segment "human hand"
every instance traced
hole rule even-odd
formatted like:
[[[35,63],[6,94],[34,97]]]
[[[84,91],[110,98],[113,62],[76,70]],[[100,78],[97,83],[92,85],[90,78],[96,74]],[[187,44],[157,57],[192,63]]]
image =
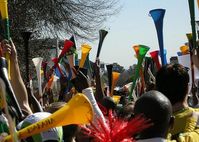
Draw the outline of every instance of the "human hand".
[[[100,60],[98,59],[97,58],[94,64],[94,70],[95,74],[99,74],[100,70]]]
[[[2,52],[3,56],[5,57],[7,53],[10,54],[10,58],[12,59],[16,59],[17,57],[17,52],[14,44],[12,40],[13,39],[8,40],[10,41],[6,40],[1,41],[0,46],[1,44]]]
[[[6,133],[1,133],[0,136],[0,141],[3,141],[6,136],[8,136],[8,134]]]

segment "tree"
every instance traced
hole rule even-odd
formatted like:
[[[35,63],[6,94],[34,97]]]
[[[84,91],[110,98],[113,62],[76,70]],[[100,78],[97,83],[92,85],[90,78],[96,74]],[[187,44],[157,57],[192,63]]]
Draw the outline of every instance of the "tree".
[[[41,1],[35,0],[9,0],[9,15],[11,22],[11,28],[12,32],[11,32],[13,36],[17,36],[22,29],[28,29],[34,31],[35,36],[48,37],[57,37],[74,34],[77,38],[89,39],[93,38],[98,31],[98,30],[107,19],[112,15],[117,13],[119,9],[118,0],[39,0]]]

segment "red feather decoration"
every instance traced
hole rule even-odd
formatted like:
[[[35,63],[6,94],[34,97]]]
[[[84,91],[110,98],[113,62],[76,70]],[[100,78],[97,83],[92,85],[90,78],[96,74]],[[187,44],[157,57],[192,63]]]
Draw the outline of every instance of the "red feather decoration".
[[[118,118],[113,115],[112,111],[109,111],[109,115],[106,123],[103,123],[102,120],[98,119],[97,125],[91,122],[91,125],[88,127],[87,128],[83,127],[83,128],[85,131],[86,135],[91,136],[95,139],[94,142],[133,142],[135,141],[133,138],[134,135],[151,126],[150,120],[146,119],[141,115],[137,116],[129,121],[123,120]]]

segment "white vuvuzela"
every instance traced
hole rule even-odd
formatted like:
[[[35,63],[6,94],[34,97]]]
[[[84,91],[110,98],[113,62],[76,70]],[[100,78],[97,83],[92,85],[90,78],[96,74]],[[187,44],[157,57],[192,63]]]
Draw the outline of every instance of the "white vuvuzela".
[[[42,57],[35,57],[37,58],[33,58],[32,60],[36,68],[38,83],[39,95],[42,96],[42,90],[41,77],[41,67],[43,59]]]

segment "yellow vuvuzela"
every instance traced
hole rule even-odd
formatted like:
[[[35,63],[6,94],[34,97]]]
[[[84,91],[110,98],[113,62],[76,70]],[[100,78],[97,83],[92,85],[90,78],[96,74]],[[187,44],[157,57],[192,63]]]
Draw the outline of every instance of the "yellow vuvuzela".
[[[86,96],[80,93],[78,93],[64,106],[60,109],[48,117],[29,126],[18,131],[17,134],[19,139],[24,139],[35,134],[45,131],[51,128],[68,125],[73,124],[87,124],[91,122],[93,118],[93,114],[94,115],[92,106],[90,102]],[[9,136],[7,136],[4,140],[3,142],[11,142],[11,137]]]
[[[182,55],[188,54],[189,52],[189,47],[185,45],[184,45],[180,47],[180,52],[181,50]]]
[[[86,60],[88,54],[91,49],[91,46],[87,44],[83,44],[81,47],[82,50],[81,59],[79,64],[79,68],[83,68],[84,66],[84,64]]]
[[[119,72],[112,72],[112,84],[110,96],[113,96],[114,89],[119,78],[120,74]]]
[[[199,0],[197,0],[198,7],[199,9]]]

